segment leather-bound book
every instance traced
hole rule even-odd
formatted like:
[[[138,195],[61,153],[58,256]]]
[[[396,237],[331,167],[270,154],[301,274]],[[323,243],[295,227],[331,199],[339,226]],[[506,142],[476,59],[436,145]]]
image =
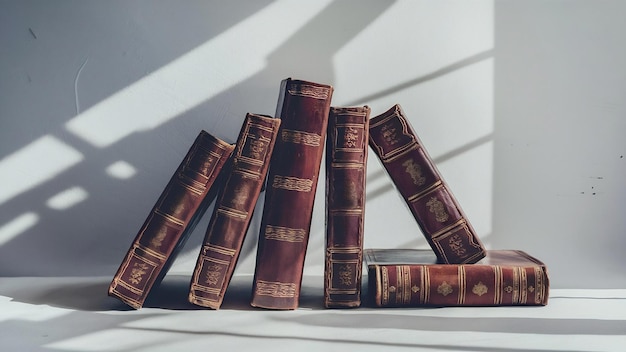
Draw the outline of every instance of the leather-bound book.
[[[385,112],[370,119],[370,146],[381,161],[389,176],[411,211],[423,234],[440,261],[444,263],[474,263],[485,256],[485,249],[472,226],[453,194],[398,104]]]
[[[216,194],[216,179],[234,149],[234,145],[229,144],[202,130],[164,189],[132,243],[109,287],[108,294],[117,298],[135,309],[141,308],[150,290],[162,280],[180,249]]]
[[[359,307],[361,303],[361,289],[363,254],[363,240],[365,205],[365,190],[370,108],[365,106],[362,107],[331,107],[329,118],[326,145],[326,243],[325,262],[324,303],[327,308]]]
[[[275,143],[281,120],[267,116],[248,113],[244,121],[230,163],[227,179],[217,199],[191,281],[189,296],[189,301],[194,304],[218,310],[221,305],[240,253],[243,242],[248,230],[254,209],[266,177],[270,159]]]
[[[546,266],[539,260],[522,251],[516,250],[489,250],[485,258],[474,264],[437,264],[435,255],[430,250],[410,249],[365,249],[365,259],[368,269],[368,278],[369,296],[374,306],[383,307],[457,306],[501,306],[518,305],[539,306],[548,304],[549,288],[549,279]]]
[[[270,309],[296,309],[298,304],[306,251],[308,242],[316,190],[324,147],[330,104],[333,91],[332,86],[288,78],[282,81],[276,116],[282,121],[270,165],[259,237],[251,304],[252,306]]]

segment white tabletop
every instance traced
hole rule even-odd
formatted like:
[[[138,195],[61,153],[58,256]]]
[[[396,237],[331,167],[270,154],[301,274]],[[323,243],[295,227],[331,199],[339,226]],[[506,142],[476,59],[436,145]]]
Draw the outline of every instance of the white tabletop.
[[[217,311],[201,309],[186,302],[189,277],[172,275],[167,277],[146,303],[145,307],[137,311],[128,309],[115,299],[105,296],[110,277],[80,278],[0,278],[0,351],[236,351],[241,350],[270,351],[396,351],[404,350],[447,351],[624,351],[626,347],[626,290],[598,290],[552,289],[549,303],[546,307],[416,308],[389,309],[369,308],[332,310],[322,308],[322,277],[305,276],[299,309],[292,311],[273,311],[251,308],[249,304],[251,276],[235,276],[222,308]]]

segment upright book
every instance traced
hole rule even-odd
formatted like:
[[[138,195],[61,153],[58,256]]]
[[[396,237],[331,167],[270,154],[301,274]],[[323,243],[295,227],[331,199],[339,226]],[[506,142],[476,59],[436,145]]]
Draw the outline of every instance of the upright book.
[[[547,305],[549,293],[549,280],[546,266],[539,260],[522,251],[516,250],[489,250],[485,258],[474,264],[437,264],[435,255],[429,250],[397,249],[366,249],[365,254],[368,271],[369,294],[375,306],[382,307],[456,306],[494,306],[517,305]]]
[[[108,294],[117,298],[135,309],[141,308],[152,287],[162,280],[178,252],[217,192],[214,186],[221,170],[234,149],[234,145],[229,144],[202,130],[156,202],[132,243],[109,287]]]
[[[365,205],[365,190],[370,108],[365,106],[362,107],[331,107],[329,117],[326,148],[326,244],[325,260],[324,303],[326,308],[358,307],[361,303],[361,291],[363,252],[363,240]]]
[[[485,250],[475,231],[417,135],[398,104],[387,111],[370,119],[370,145],[380,160],[411,211],[423,234],[440,261],[444,263],[474,263],[485,256]]]
[[[279,133],[271,159],[260,230],[251,303],[252,306],[270,309],[294,309],[298,306],[305,256],[309,237],[314,201],[324,147],[328,117],[333,90],[332,86],[288,78],[282,81],[276,116],[282,120]]]
[[[270,159],[281,121],[272,117],[254,114],[247,114],[241,129],[229,167],[228,176],[217,200],[192,277],[188,301],[197,305],[217,309],[221,306],[228,285],[232,276],[264,181],[266,177]]]

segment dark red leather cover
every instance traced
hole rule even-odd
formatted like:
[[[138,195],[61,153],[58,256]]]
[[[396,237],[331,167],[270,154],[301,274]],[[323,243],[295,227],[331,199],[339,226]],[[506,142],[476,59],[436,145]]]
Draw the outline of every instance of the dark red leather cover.
[[[365,189],[370,107],[331,107],[329,118],[326,148],[326,246],[324,303],[327,308],[358,307],[361,303],[362,260],[365,202]]]
[[[220,172],[235,147],[213,136],[202,130],[183,160],[168,183],[136,236],[109,287],[108,294],[119,299],[135,309],[140,309],[152,287],[160,282],[171,264],[176,254],[208,206],[216,192],[210,192]]]
[[[253,212],[269,167],[269,162],[275,143],[281,120],[268,116],[253,114],[247,114],[241,129],[229,167],[229,173],[215,206],[196,265],[190,285],[189,301],[194,304],[215,309],[220,307],[240,253],[243,242],[249,227]]]
[[[331,86],[288,78],[282,81],[277,110],[277,115],[282,121],[278,137],[271,160],[260,231],[251,305],[257,307],[272,309],[296,309],[298,305],[302,276],[312,217],[312,213],[326,133],[329,109],[333,90]]]
[[[548,304],[549,288],[549,280],[546,266],[542,262],[522,251],[516,250],[489,250],[485,258],[476,264],[436,264],[434,255],[428,250],[390,249],[367,249],[365,253],[368,272],[369,294],[375,306],[382,307],[456,306],[544,305]]]
[[[408,206],[427,240],[440,261],[444,263],[474,263],[485,256],[485,249],[466,216],[408,121],[398,104],[382,114],[370,119],[370,145],[383,164],[393,182]]]

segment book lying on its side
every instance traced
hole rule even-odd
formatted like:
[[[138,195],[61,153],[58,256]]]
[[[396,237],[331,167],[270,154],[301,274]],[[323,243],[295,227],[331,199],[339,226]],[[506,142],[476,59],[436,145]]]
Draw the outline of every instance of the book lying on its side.
[[[374,306],[383,307],[457,306],[547,305],[548,300],[549,280],[546,266],[539,260],[522,251],[516,250],[489,250],[486,257],[475,264],[439,264],[433,251],[417,249],[366,249],[364,253],[368,271],[369,296]]]

